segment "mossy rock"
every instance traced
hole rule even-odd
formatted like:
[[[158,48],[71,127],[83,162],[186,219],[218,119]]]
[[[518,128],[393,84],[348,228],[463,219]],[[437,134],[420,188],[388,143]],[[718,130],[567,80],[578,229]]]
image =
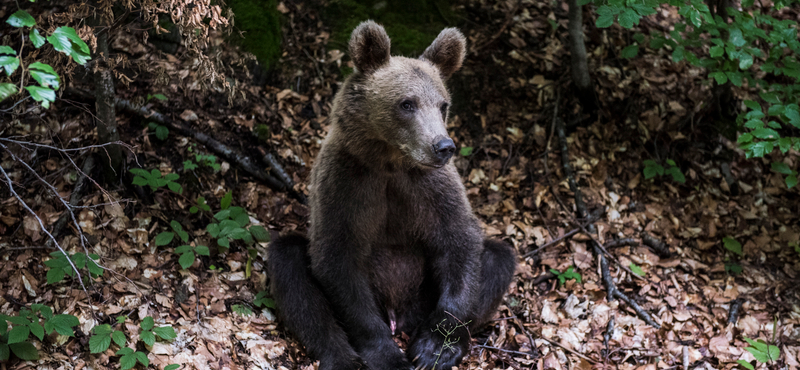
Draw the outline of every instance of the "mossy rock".
[[[265,69],[270,69],[280,57],[282,52],[281,43],[282,38],[281,27],[281,14],[277,9],[277,0],[229,0],[228,4],[234,13],[234,25],[237,30],[243,32],[244,39],[236,32],[231,36],[244,50],[253,54]]]
[[[346,50],[350,34],[355,27],[363,21],[371,19],[383,25],[392,41],[392,54],[415,57],[421,54],[425,49],[435,38],[443,28],[454,26],[453,22],[458,18],[447,0],[333,0],[320,11],[325,21],[332,26],[331,47]]]

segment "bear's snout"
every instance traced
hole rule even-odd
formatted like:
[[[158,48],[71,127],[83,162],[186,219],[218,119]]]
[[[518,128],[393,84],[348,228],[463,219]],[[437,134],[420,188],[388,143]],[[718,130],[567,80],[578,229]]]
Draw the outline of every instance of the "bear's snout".
[[[434,139],[433,150],[434,154],[434,158],[436,166],[443,166],[451,158],[455,151],[455,145],[452,139],[448,137],[444,136],[438,136]]]

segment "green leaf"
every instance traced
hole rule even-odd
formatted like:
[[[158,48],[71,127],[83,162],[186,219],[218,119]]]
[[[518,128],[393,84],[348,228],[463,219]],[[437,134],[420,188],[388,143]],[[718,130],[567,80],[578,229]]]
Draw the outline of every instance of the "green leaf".
[[[217,240],[217,244],[220,246],[225,248],[229,248],[230,246],[230,242],[227,237],[223,237],[225,238],[220,238]]]
[[[789,167],[788,165],[782,162],[773,162],[771,165],[771,170],[786,175],[791,175],[793,172]]]
[[[121,355],[125,356],[126,355],[130,355],[134,353],[134,350],[128,347],[122,347],[124,348],[120,348],[115,354],[117,355]]]
[[[755,130],[754,129],[752,133],[756,138],[763,139],[776,139],[780,138],[780,136],[777,131],[774,130],[770,128],[763,127]]]
[[[11,75],[19,66],[20,62],[18,58],[14,56],[8,56],[2,55],[4,56],[0,56],[0,65],[5,71],[7,75]]]
[[[0,342],[0,362],[7,361],[10,357],[10,351],[9,347],[6,343]]]
[[[195,260],[195,256],[193,252],[188,252],[182,254],[179,259],[179,263],[183,270],[190,268],[192,264],[193,264]]]
[[[597,18],[596,23],[596,27],[599,28],[607,28],[614,24],[614,16],[609,14],[606,15],[601,15]]]
[[[736,263],[728,262],[726,262],[725,267],[724,265],[726,273],[730,274],[737,275],[741,274],[743,270],[740,264]]]
[[[178,194],[182,194],[182,190],[183,190],[181,185],[177,183],[173,182],[168,182],[167,185],[168,188],[172,191]]]
[[[630,263],[629,267],[633,273],[639,276],[644,276],[645,274],[645,272],[637,265],[633,263]]]
[[[633,44],[626,47],[621,51],[620,56],[623,58],[629,59],[634,57],[638,54],[639,50],[639,46],[637,44]]]
[[[230,218],[230,210],[226,209],[225,209],[216,213],[213,217],[218,220],[222,221]]]
[[[79,37],[74,29],[66,26],[62,26],[57,28],[51,35],[47,37],[47,41],[51,43],[56,50],[72,57],[75,62],[82,65],[91,60],[89,48],[83,40]]]
[[[634,25],[639,23],[639,16],[633,9],[627,8],[619,15],[618,20],[619,24],[624,28],[629,29],[633,27]]]
[[[1,101],[17,93],[17,88],[15,84],[9,83],[0,83],[0,101]]]
[[[176,370],[180,368],[180,365],[178,364],[171,364],[166,366],[165,366],[164,370]]]
[[[54,71],[52,67],[47,64],[39,62],[34,62],[28,66],[31,75],[38,83],[44,87],[49,87],[55,89],[59,89],[60,79],[58,74]]]
[[[80,325],[78,318],[72,315],[60,314],[56,315],[50,320],[47,323],[51,324],[54,330],[58,333],[65,336],[74,336],[73,327]]]
[[[92,353],[101,353],[107,350],[110,346],[112,339],[110,335],[106,334],[96,334],[91,337],[89,341],[90,351]]]
[[[781,103],[779,94],[778,93],[773,91],[774,92],[763,92],[759,93],[759,96],[767,102],[774,104],[779,104]]]
[[[710,48],[710,55],[712,58],[716,58],[720,57],[724,55],[724,48],[720,46],[714,46]]]
[[[163,327],[158,327],[152,330],[159,337],[165,340],[170,340],[174,339],[178,336],[177,335],[173,327],[169,326],[161,326]]]
[[[753,65],[753,56],[749,54],[743,53],[742,54],[739,59],[739,68],[743,70],[745,70],[749,68]]]
[[[219,236],[220,232],[220,225],[216,223],[212,223],[207,225],[206,230],[211,236],[215,238]]]
[[[26,361],[39,360],[38,351],[34,345],[29,342],[23,342],[21,343],[9,344],[10,351],[19,358]]]
[[[32,29],[29,34],[29,37],[34,46],[38,49],[39,48],[45,43],[45,38],[39,33],[38,29]]]
[[[148,316],[144,318],[140,324],[140,327],[144,330],[150,330],[153,328],[154,324],[154,320],[152,316]]]
[[[123,370],[127,370],[133,368],[136,364],[136,357],[131,354],[127,354],[120,357],[120,369]],[[129,350],[130,348],[125,347]]]
[[[735,239],[730,237],[724,237],[723,242],[725,249],[734,253],[740,256],[742,256],[743,255],[742,248],[741,244]]]
[[[169,99],[163,94],[157,93],[158,94],[150,95],[149,94],[148,100],[150,100],[150,98],[154,98],[158,100],[165,101]]]
[[[792,188],[798,184],[798,178],[796,174],[794,174],[786,177],[785,182],[787,186],[787,188],[791,189]]]
[[[254,225],[249,228],[249,230],[251,234],[257,241],[262,242],[269,242],[270,240],[270,235],[268,231],[263,226],[259,225]]]
[[[47,276],[47,284],[54,284],[59,282],[63,280],[65,276],[65,272],[64,272],[63,268],[51,268],[47,273],[46,278]]]
[[[44,336],[44,330],[42,326],[37,322],[33,322],[28,326],[32,334],[37,337],[40,341],[43,340]]]
[[[125,335],[122,331],[116,330],[111,334],[111,339],[120,347],[121,347],[125,346],[127,339]]]
[[[245,213],[241,213],[234,218],[234,220],[239,226],[243,227],[247,225],[250,221],[249,216]]]
[[[678,167],[671,167],[665,171],[665,173],[670,174],[673,178],[674,181],[683,184],[686,180],[684,175],[680,170]]]
[[[7,343],[10,344],[23,342],[23,341],[27,340],[30,333],[30,328],[26,325],[20,325],[12,328],[8,333],[8,339]]]
[[[13,27],[33,27],[36,23],[34,18],[30,14],[25,11],[20,9],[11,15],[6,22]]]
[[[50,105],[50,102],[54,102],[56,97],[55,91],[51,89],[38,86],[27,86],[24,88],[28,91],[35,101],[40,102],[44,108],[48,109]]]
[[[145,331],[140,332],[140,338],[143,342],[149,346],[153,346],[155,342],[156,339],[152,331],[148,330],[143,330]]]
[[[742,73],[738,72],[726,72],[726,76],[727,76],[731,83],[738,87],[742,87],[743,77]]]
[[[462,147],[459,152],[461,156],[466,157],[471,155],[473,151],[473,147]]]
[[[142,352],[138,351],[134,353],[134,354],[137,360],[146,368],[149,366],[149,359],[148,359],[146,354]]]
[[[172,232],[163,232],[159,234],[158,234],[155,239],[156,246],[161,246],[169,244],[173,239],[175,234]]]
[[[754,366],[748,362],[744,360],[738,360],[737,363],[745,368],[749,370],[755,370]]]
[[[761,107],[757,102],[750,100],[745,100],[744,102],[745,106],[753,110],[757,111],[761,111]]]
[[[210,252],[207,246],[200,245],[200,246],[195,247],[195,249],[194,250],[196,254],[204,256],[209,256],[210,254]]]
[[[156,137],[160,140],[166,140],[168,137],[169,131],[167,127],[162,125],[158,125],[155,130]]]
[[[746,44],[746,40],[745,40],[741,29],[735,28],[731,30],[730,31],[729,41],[736,47],[741,47],[745,45]]]
[[[229,208],[232,201],[232,191],[230,191],[225,194],[221,200],[221,209],[225,210]]]

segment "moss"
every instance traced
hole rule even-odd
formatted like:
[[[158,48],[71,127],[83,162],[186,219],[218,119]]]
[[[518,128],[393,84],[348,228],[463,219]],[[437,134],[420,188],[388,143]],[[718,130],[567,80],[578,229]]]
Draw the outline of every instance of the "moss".
[[[268,125],[264,124],[258,124],[255,128],[254,133],[257,137],[259,141],[263,142],[267,142],[270,138],[270,129]]]
[[[443,28],[455,25],[451,24],[457,17],[446,0],[333,0],[322,10],[322,14],[328,24],[332,24],[332,47],[345,49],[351,32],[361,21],[371,19],[383,25],[392,40],[392,51],[394,55],[418,56],[435,38]]]
[[[245,50],[255,55],[258,61],[267,69],[271,68],[281,55],[282,51],[281,46],[281,15],[277,9],[277,0],[230,0],[228,4],[234,13],[234,24],[236,29],[243,32],[244,38],[240,38],[236,31],[232,36]]]

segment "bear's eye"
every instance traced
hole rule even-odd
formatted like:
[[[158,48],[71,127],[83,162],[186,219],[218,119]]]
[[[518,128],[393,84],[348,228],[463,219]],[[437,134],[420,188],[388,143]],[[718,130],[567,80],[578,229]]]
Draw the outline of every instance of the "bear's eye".
[[[449,107],[448,103],[443,103],[440,108],[440,109],[443,119],[446,117],[448,108]]]
[[[415,108],[414,102],[409,100],[406,100],[401,103],[401,108],[404,110],[409,111],[413,111]]]

